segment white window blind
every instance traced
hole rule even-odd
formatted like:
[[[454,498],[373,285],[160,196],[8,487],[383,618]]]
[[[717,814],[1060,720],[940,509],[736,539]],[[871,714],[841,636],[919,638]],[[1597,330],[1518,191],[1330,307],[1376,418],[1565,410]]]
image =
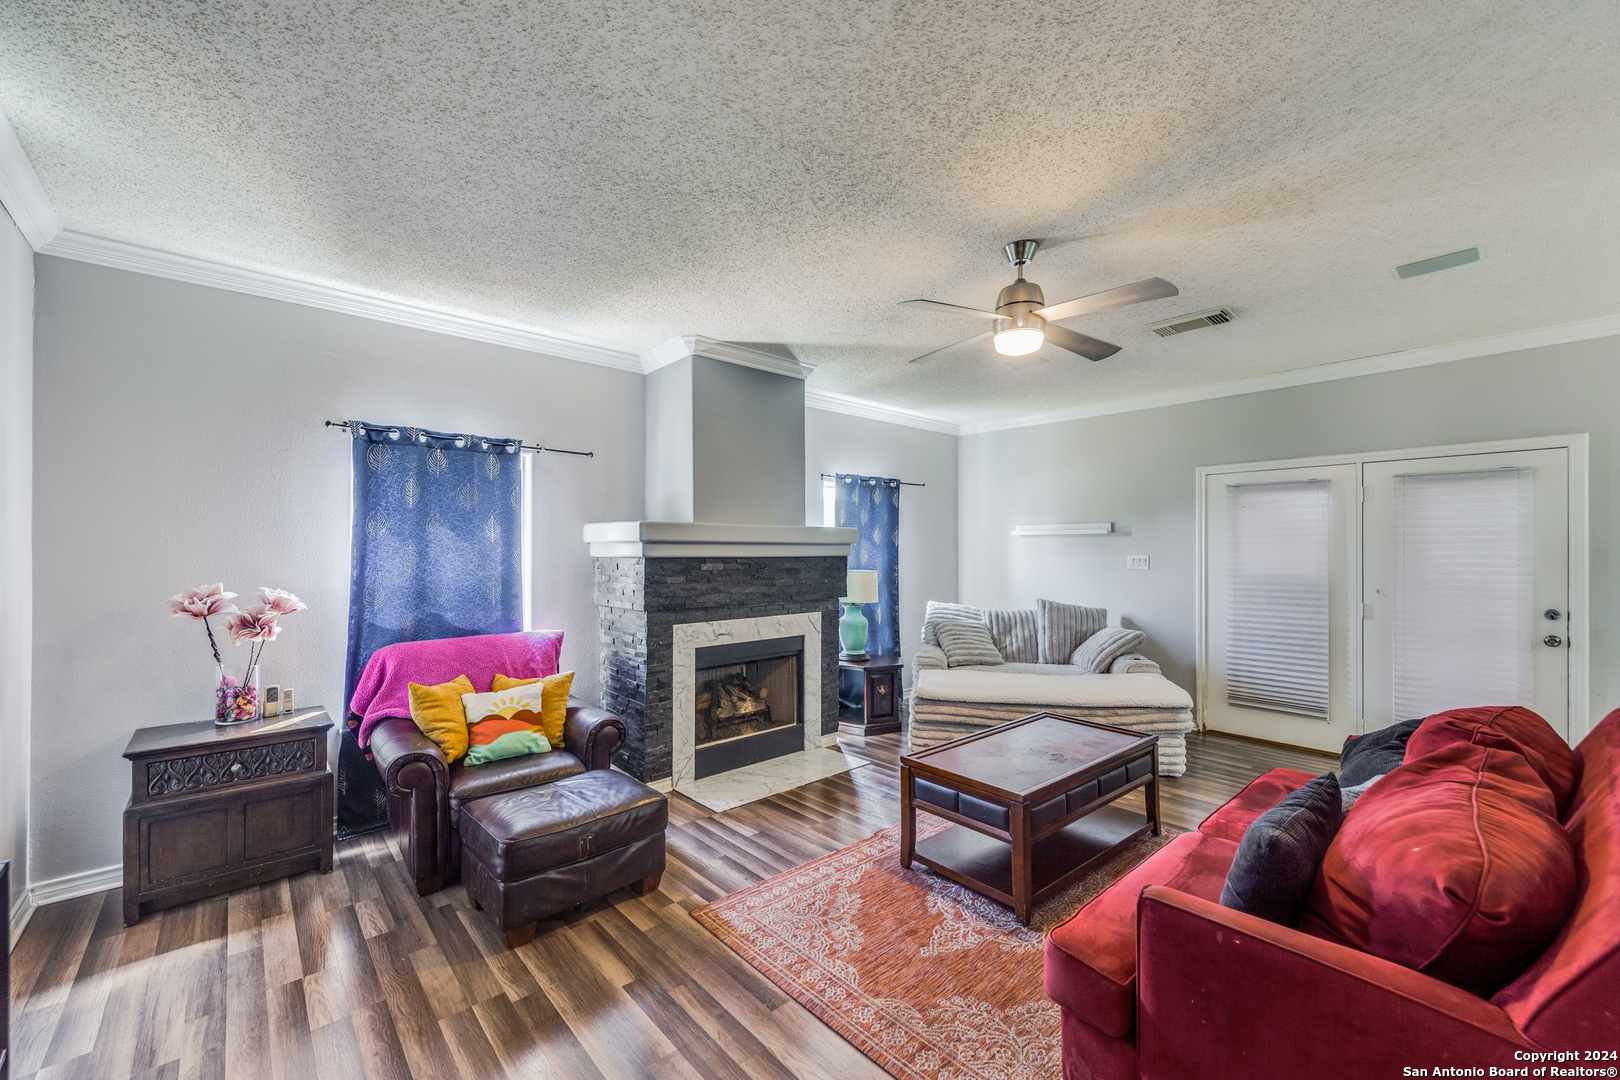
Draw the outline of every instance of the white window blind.
[[[1227,486],[1228,581],[1227,590],[1226,684],[1228,704],[1324,719],[1329,717],[1329,484],[1328,480]]]
[[[1393,650],[1393,706],[1397,719],[1421,717],[1451,708],[1528,703],[1533,693],[1530,641],[1534,634],[1533,470],[1517,468],[1458,473],[1401,475],[1394,478],[1395,579]]]

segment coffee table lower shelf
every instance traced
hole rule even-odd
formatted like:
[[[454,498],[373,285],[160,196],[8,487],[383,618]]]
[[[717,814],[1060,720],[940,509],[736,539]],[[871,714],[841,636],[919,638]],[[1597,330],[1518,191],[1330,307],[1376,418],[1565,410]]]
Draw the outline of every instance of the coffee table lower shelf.
[[[1032,907],[1047,898],[1118,846],[1152,830],[1152,821],[1144,814],[1110,804],[1080,819],[1032,846]],[[913,859],[946,877],[1009,906],[1015,905],[1012,890],[1012,849],[1009,843],[959,825],[915,842]]]

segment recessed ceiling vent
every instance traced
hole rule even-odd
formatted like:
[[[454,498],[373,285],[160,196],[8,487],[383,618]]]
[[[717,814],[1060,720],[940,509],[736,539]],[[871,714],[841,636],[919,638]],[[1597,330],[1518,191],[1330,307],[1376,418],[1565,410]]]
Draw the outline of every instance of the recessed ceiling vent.
[[[1204,327],[1230,323],[1236,316],[1230,308],[1221,307],[1219,308],[1177,317],[1150,325],[1148,328],[1161,337],[1167,337]]]

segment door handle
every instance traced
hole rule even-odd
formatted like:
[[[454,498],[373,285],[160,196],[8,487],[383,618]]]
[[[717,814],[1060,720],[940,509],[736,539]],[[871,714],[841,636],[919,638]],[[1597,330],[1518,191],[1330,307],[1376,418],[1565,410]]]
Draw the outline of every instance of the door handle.
[[[1547,609],[1544,613],[1544,619],[1551,621],[1558,621],[1561,617],[1561,612],[1557,609]]]
[[[1563,644],[1562,639],[1556,635],[1547,635],[1541,640],[1545,646],[1556,648]]]

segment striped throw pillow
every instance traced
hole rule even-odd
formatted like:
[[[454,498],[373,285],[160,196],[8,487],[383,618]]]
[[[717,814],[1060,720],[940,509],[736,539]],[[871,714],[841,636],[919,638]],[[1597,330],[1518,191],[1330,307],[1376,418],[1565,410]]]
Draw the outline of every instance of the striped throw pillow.
[[[1004,659],[992,640],[988,626],[981,622],[950,619],[935,619],[934,623],[941,648],[945,651],[948,667],[995,665],[1004,664]]]
[[[984,622],[983,610],[971,606],[937,601],[927,601],[924,624],[922,632],[922,642],[926,644],[940,645],[935,629],[935,620],[943,618],[971,621]]]
[[[1115,659],[1133,651],[1145,640],[1145,632],[1116,626],[1105,628],[1092,635],[1073,651],[1072,663],[1089,673],[1106,673]]]

